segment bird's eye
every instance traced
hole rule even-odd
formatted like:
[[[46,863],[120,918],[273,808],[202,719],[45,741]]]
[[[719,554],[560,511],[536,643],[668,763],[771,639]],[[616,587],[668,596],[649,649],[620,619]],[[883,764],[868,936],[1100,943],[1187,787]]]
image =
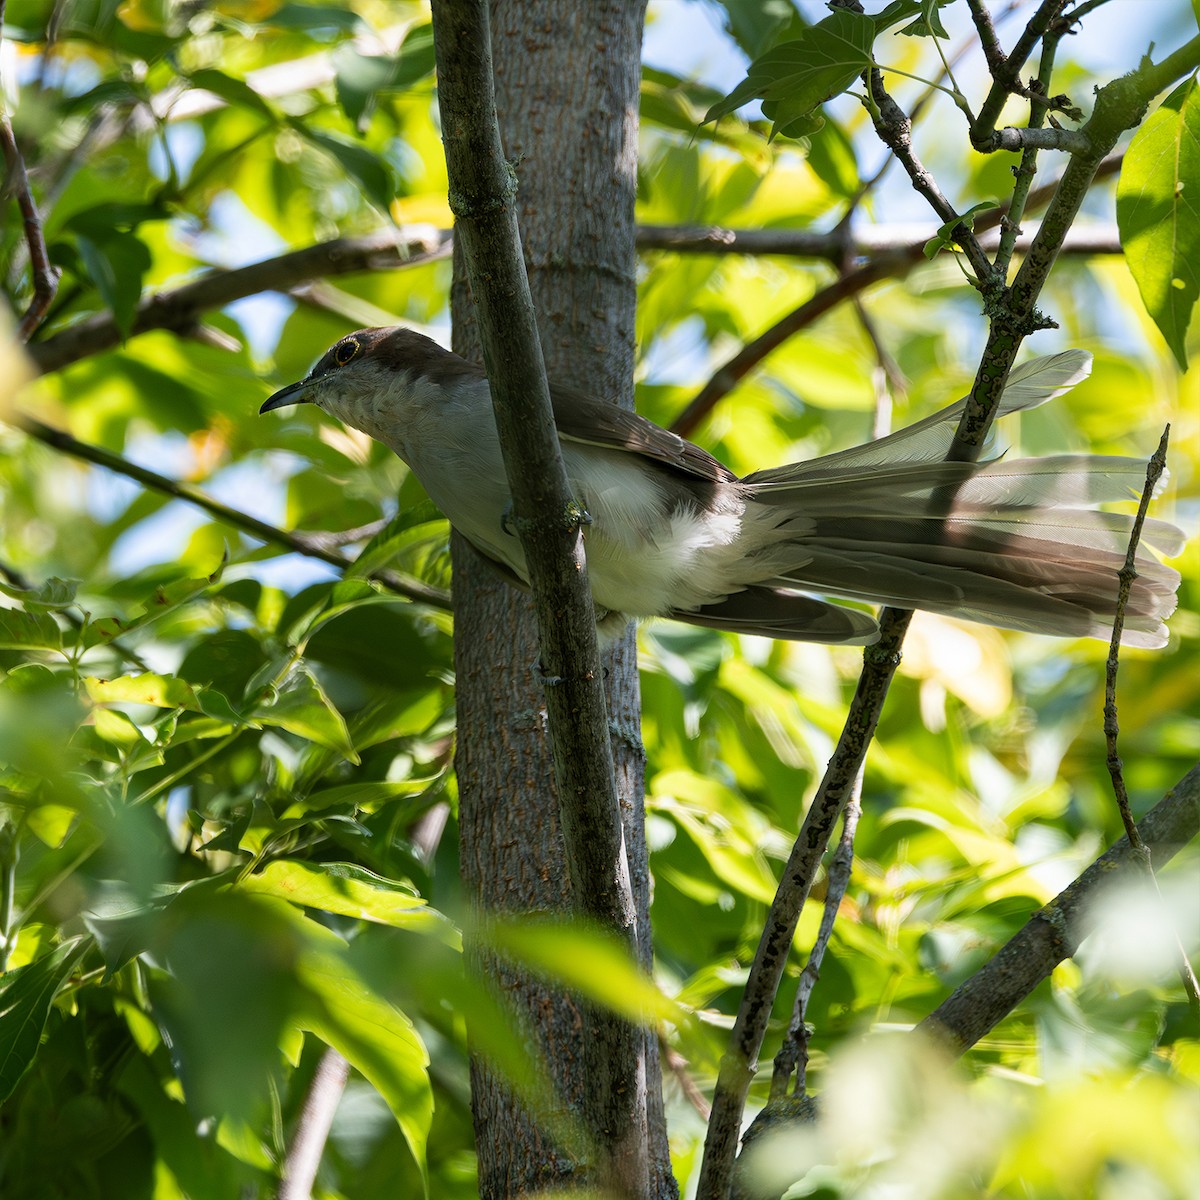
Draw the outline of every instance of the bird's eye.
[[[332,355],[337,365],[344,366],[354,359],[359,353],[361,348],[358,339],[350,336],[336,346]]]

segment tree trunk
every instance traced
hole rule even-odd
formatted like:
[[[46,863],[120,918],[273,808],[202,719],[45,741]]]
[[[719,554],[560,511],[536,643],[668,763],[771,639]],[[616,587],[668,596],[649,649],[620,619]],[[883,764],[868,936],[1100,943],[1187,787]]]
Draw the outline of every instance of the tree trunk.
[[[643,0],[595,0],[568,6],[549,0],[494,0],[492,17],[497,99],[506,154],[516,165],[524,249],[550,376],[631,407],[634,352],[636,134]],[[570,900],[546,739],[534,626],[528,598],[499,580],[461,539],[454,538],[460,822],[463,878],[479,912],[548,914],[567,910]],[[470,946],[470,962],[520,1024],[527,1045],[544,1059],[561,1111],[532,1113],[518,1103],[502,1078],[479,1055],[472,1059],[472,1083],[480,1194],[486,1200],[590,1182],[588,1166],[557,1123],[562,1116],[587,1128],[588,1085],[584,1070],[585,1010],[576,998]],[[638,941],[644,967],[650,969],[649,880],[643,816],[643,757],[634,643],[630,633],[608,659],[608,698],[627,852],[639,917]],[[641,1063],[650,1165],[645,1196],[669,1198],[678,1194],[669,1166],[656,1035],[647,1030]],[[475,322],[461,265],[457,262],[453,302],[455,350],[478,358]]]

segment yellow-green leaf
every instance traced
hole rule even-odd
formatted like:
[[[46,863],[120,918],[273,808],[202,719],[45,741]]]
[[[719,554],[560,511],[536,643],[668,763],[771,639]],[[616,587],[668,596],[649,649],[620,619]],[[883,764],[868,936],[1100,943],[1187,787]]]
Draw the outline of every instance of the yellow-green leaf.
[[[1200,290],[1200,86],[1195,75],[1176,88],[1138,130],[1126,153],[1117,190],[1117,221],[1126,261],[1137,284],[1144,303],[1182,369],[1187,370],[1186,334]]]

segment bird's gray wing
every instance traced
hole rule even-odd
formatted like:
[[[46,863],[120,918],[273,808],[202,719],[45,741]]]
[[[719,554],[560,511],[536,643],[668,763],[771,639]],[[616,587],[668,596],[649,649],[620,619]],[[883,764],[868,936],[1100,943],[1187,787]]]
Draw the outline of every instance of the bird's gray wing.
[[[684,474],[711,484],[736,482],[736,475],[704,450],[641,416],[567,387],[552,383],[550,388],[555,422],[561,439],[641,455]]]

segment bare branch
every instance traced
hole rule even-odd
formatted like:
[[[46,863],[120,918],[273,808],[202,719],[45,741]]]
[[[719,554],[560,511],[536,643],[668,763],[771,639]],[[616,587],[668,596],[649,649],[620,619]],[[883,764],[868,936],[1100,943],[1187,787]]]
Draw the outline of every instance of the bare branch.
[[[447,231],[428,229],[386,229],[364,237],[335,239],[232,270],[214,270],[178,288],[145,296],[137,306],[129,336],[155,329],[189,331],[204,312],[265,291],[285,292],[301,283],[320,278],[365,271],[413,266],[449,255],[450,237]],[[29,356],[42,372],[54,371],[86,357],[118,345],[123,337],[110,313],[95,313],[49,338],[29,346]]]
[[[717,226],[639,226],[637,242],[640,250],[661,250],[684,254],[739,255],[774,255],[825,260],[836,264],[845,256],[858,260],[927,243],[937,230],[929,223],[910,222],[873,225],[843,230],[841,225],[830,231],[791,229],[740,229]],[[1122,250],[1115,222],[1093,222],[1070,232],[1061,253],[1085,256],[1121,254]],[[985,252],[995,251],[999,243],[999,231],[984,224],[985,213],[976,219],[976,235]],[[1027,247],[1032,239],[1024,238],[1014,242],[1019,251]]]
[[[699,424],[726,395],[768,355],[801,330],[808,327],[844,300],[860,294],[868,287],[886,278],[899,279],[924,260],[924,247],[928,239],[927,230],[906,244],[879,251],[878,256],[840,277],[745,346],[715,372],[672,424],[673,431],[690,437]],[[1081,253],[1089,253],[1085,246],[1097,248],[1115,246],[1119,251],[1119,239],[1113,230],[1105,232],[1092,241],[1084,230],[1078,243]],[[1007,209],[1003,208],[979,214],[975,222],[977,234],[985,235],[1003,222]],[[1058,186],[1057,182],[1030,191],[1026,203],[1027,208],[1039,207],[1051,200]],[[1106,178],[1120,171],[1121,155],[1111,155],[1103,160],[1096,172],[1096,178]],[[827,245],[832,257],[834,245],[830,241]],[[742,236],[734,234],[735,242]]]
[[[867,84],[874,109],[871,114],[879,137],[889,148],[908,174],[915,190],[925,198],[944,224],[955,222],[950,231],[953,239],[962,249],[983,292],[987,295],[995,286],[994,270],[990,261],[980,246],[972,230],[958,219],[958,213],[942,193],[932,175],[917,156],[912,144],[912,129],[910,120],[884,87],[881,73],[875,68],[867,73]]]
[[[885,608],[880,615],[880,641],[864,650],[864,666],[837,745],[780,878],[753,961],[728,1048],[721,1062],[696,1196],[708,1200],[722,1200],[730,1194],[742,1111],[799,917],[835,825],[853,789],[880,716],[890,683],[900,662],[900,647],[913,614]]]
[[[277,1200],[311,1200],[313,1186],[336,1111],[349,1077],[350,1064],[336,1049],[328,1046],[323,1053],[306,1096],[298,1122],[281,1169],[281,1181]]]
[[[17,328],[17,336],[22,343],[27,343],[42,321],[57,292],[60,271],[50,263],[39,213],[31,192],[23,157],[18,146],[7,114],[0,110],[0,141],[6,164],[6,175],[3,194],[15,193],[23,222],[33,285],[33,296]]]
[[[992,311],[991,330],[968,402],[948,458],[968,461],[978,455],[1022,340],[1032,332],[1052,324],[1036,309],[1036,301],[1088,191],[1121,135],[1140,121],[1150,100],[1178,77],[1200,65],[1200,34],[1156,64],[1145,58],[1137,69],[1097,90],[1093,114],[1080,133],[1089,139],[1090,149],[1071,158],[1058,183],[1041,224],[1012,283]]]
[[[770,1095],[772,1101],[785,1098],[793,1071],[796,1075],[793,1094],[800,1097],[806,1093],[809,1034],[806,1023],[807,1006],[820,975],[820,969],[831,937],[838,912],[851,878],[855,832],[862,810],[860,799],[862,777],[860,772],[853,794],[847,804],[843,816],[843,831],[828,871],[826,896],[819,931],[809,958],[800,976],[791,1021],[775,1059]]]
[[[973,146],[984,142],[993,131],[997,120],[1010,95],[1026,95],[1028,91],[1020,84],[1020,71],[1037,44],[1055,19],[1059,17],[1068,0],[1043,0],[1031,17],[1012,52],[1001,60],[995,58],[996,47],[987,52],[988,63],[993,79],[993,84],[970,129],[970,135]],[[971,0],[972,16],[983,37],[987,38],[977,13],[983,6],[975,0]],[[992,42],[996,38],[992,30]]]
[[[316,280],[367,271],[404,269],[450,255],[450,230],[408,228],[322,242],[239,268],[210,270],[198,279],[174,289],[147,295],[139,304],[130,336],[156,329],[193,330],[202,313],[266,291],[294,294]],[[848,250],[857,257],[889,253],[928,241],[931,230],[920,225],[892,225],[853,233],[847,246],[846,234],[788,230],[746,230],[684,226],[643,226],[638,229],[638,248],[682,253],[777,254],[839,261]],[[122,337],[110,312],[97,312],[30,347],[27,352],[40,371],[48,373],[120,344]],[[1112,225],[1103,225],[1073,234],[1063,251],[1086,255],[1120,253],[1119,239]],[[305,289],[298,298],[322,301],[325,293],[311,294]],[[977,231],[988,229],[986,214],[975,222]],[[1113,159],[1112,171],[1119,169],[1119,159]]]
[[[1086,153],[1090,148],[1090,141],[1085,135],[1079,132],[1058,127],[1043,128],[1035,127],[1020,128],[1016,127],[1006,127],[992,133],[975,145],[975,149],[984,152],[1006,151],[1017,152],[1026,149],[1052,149],[1072,153]]]
[[[1130,534],[1125,561],[1119,573],[1119,589],[1105,676],[1104,731],[1107,749],[1106,761],[1119,811],[1131,848],[1144,865],[1158,898],[1162,902],[1149,850],[1143,841],[1134,821],[1118,749],[1119,726],[1116,693],[1121,636],[1132,586],[1137,577],[1136,555],[1145,519],[1159,480],[1165,470],[1170,429],[1169,424],[1164,430],[1159,446],[1148,464],[1145,484]],[[1176,940],[1179,957],[1179,972],[1195,1016],[1200,1020],[1200,986],[1183,947]]]
[[[1133,849],[1144,854],[1145,848],[1138,834],[1130,806],[1117,744],[1119,732],[1116,692],[1120,647],[1127,607],[1133,584],[1137,578],[1136,555],[1147,512],[1158,482],[1165,470],[1170,428],[1169,424],[1164,430],[1158,448],[1148,463],[1145,487],[1131,528],[1125,561],[1118,574],[1119,584],[1111,641],[1106,663],[1104,728],[1107,750],[1106,764],[1111,777],[1120,815],[1128,838]]]
[[[352,571],[354,562],[330,549],[320,537],[288,532],[216,500],[191,485],[170,479],[99,447],[80,441],[71,435],[28,416],[22,416],[19,427],[30,436],[58,451],[100,466],[138,482],[147,487],[200,508],[226,523],[264,542],[280,545],[302,555],[319,559],[343,571]],[[388,571],[369,572],[365,577],[410,600],[445,610],[450,608],[449,597],[443,592]]]
[[[1106,888],[1126,882],[1143,870],[1142,863],[1126,837],[1121,839],[1050,903],[1035,913],[1024,927],[982,969],[955,990],[953,994],[917,1027],[959,1055],[977,1042],[1016,1007],[1062,960],[1073,955],[1091,928],[1090,914],[1098,897]],[[1159,868],[1200,833],[1200,765],[1195,766],[1140,823],[1137,831]]]

